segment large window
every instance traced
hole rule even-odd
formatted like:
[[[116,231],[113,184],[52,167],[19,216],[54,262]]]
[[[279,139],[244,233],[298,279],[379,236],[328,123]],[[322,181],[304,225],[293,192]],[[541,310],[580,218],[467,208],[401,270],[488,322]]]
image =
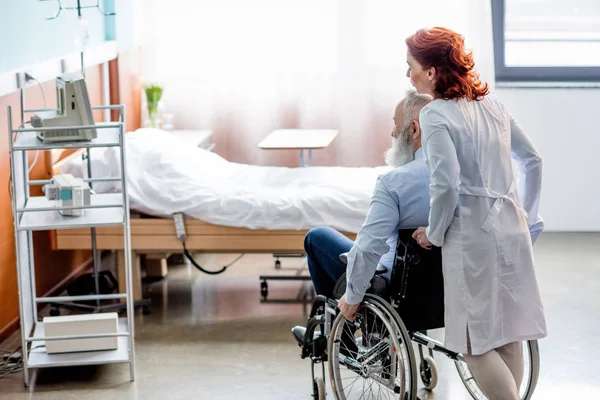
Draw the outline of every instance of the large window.
[[[579,82],[600,82],[600,0],[492,0],[496,81],[501,82],[536,81],[541,82],[574,81]]]

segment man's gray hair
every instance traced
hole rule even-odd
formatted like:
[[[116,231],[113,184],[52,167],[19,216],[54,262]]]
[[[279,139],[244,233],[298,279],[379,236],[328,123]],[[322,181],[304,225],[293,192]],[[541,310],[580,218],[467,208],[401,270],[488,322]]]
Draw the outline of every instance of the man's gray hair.
[[[404,127],[402,128],[407,128],[414,119],[418,120],[421,109],[431,101],[434,99],[431,96],[426,94],[420,94],[413,90],[408,90],[405,97],[404,104]]]

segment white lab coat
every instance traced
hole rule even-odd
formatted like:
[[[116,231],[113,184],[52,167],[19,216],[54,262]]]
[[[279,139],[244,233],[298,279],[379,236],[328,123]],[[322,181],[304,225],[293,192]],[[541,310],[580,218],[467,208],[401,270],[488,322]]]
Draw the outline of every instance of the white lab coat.
[[[445,300],[445,344],[451,350],[463,353],[467,351],[467,328],[469,333],[472,355],[479,355],[510,342],[543,338],[546,334],[546,324],[534,268],[532,245],[544,226],[538,212],[541,184],[541,159],[534,145],[502,104],[490,95],[479,101],[437,99],[423,108],[420,115],[425,159],[431,173],[429,225],[426,232],[428,238],[434,245],[442,247]],[[523,174],[518,193],[511,162],[511,154]]]

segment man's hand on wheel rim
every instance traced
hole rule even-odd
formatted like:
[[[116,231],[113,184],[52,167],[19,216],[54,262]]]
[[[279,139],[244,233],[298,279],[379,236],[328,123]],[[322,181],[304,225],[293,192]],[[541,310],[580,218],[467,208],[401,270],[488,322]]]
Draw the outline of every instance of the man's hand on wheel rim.
[[[338,304],[338,308],[339,308],[341,313],[346,319],[350,321],[354,321],[360,304],[356,304],[354,305],[346,303],[345,299],[345,295],[339,300]]]

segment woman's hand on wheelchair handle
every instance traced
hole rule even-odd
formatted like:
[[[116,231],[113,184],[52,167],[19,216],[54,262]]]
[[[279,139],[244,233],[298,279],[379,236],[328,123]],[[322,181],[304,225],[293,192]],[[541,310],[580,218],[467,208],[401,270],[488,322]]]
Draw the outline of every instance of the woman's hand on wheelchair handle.
[[[357,311],[360,305],[360,304],[351,305],[351,304],[346,303],[345,299],[345,295],[339,300],[338,305],[338,309],[339,307],[340,311],[345,318],[350,321],[354,321],[356,317]]]
[[[413,234],[412,236],[419,245],[425,249],[430,249],[433,245],[429,240],[427,237],[426,232],[426,228],[424,227],[419,227]]]

